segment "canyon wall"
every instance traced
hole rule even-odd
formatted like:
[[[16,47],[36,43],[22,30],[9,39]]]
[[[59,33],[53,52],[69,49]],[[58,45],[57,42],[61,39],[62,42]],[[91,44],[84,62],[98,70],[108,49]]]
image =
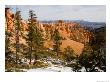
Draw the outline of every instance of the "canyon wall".
[[[52,36],[51,36],[56,28],[57,30],[58,28],[59,33],[62,38],[61,43],[62,41],[61,47],[60,47],[63,52],[65,47],[66,48],[68,46],[69,46],[74,50],[75,54],[80,55],[83,50],[85,44],[89,42],[91,37],[93,36],[91,32],[90,32],[86,29],[82,27],[77,23],[73,22],[66,22],[62,20],[58,20],[58,21],[51,23],[44,23],[37,21],[37,24],[36,24],[39,28],[43,30],[44,38],[46,39],[44,45],[44,47],[49,48],[53,48],[53,44],[54,45],[52,38],[51,40]],[[5,30],[11,32],[13,32],[13,40],[12,40],[14,43],[15,39],[15,33],[14,35],[15,27],[14,25],[15,21],[15,14],[11,12],[9,8],[6,8],[5,11]],[[26,21],[22,19],[20,23],[22,30],[23,35],[25,36],[27,34],[28,26],[28,21]],[[20,43],[27,45],[26,44],[25,38],[24,40],[22,37],[22,33],[20,36]]]

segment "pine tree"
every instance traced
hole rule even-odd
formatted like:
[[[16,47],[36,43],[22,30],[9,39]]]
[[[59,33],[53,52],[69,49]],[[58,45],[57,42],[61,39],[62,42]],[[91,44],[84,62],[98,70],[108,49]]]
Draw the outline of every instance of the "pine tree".
[[[12,34],[7,31],[5,31],[5,65],[6,67],[4,68],[8,69],[9,66],[10,68],[9,63],[13,63],[11,62],[15,63],[14,62],[12,57],[13,53],[11,49],[10,50],[11,46],[11,42],[10,41],[11,35]]]
[[[18,61],[19,57],[18,59],[19,49],[19,40],[20,34],[21,24],[20,26],[21,22],[21,18],[20,11],[17,10],[15,16],[15,38],[16,44],[15,42],[16,48],[16,54],[15,52],[16,56],[16,67],[18,63]]]
[[[34,38],[33,37],[34,42],[33,40],[34,44],[35,54],[35,59],[37,59],[37,55],[39,51],[40,52],[43,47],[44,37],[43,39],[43,34],[41,29],[39,29],[38,25],[35,29],[35,33],[33,34]]]
[[[54,50],[57,54],[57,57],[59,55],[61,42],[62,37],[60,35],[58,29],[55,29],[53,36],[54,46],[53,45],[54,49]]]
[[[74,60],[75,58],[75,54],[73,49],[69,46],[68,45],[66,49],[65,47],[65,51],[63,52],[65,57],[65,60],[68,62],[70,62]]]
[[[43,35],[42,31],[39,27],[37,23],[39,22],[35,19],[37,18],[36,15],[35,13],[34,15],[34,11],[30,10],[29,13],[29,18],[28,29],[27,42],[29,46],[29,53],[30,65],[31,63],[31,62],[33,54],[35,54],[36,59],[37,57],[37,55],[36,55],[38,52],[41,46],[43,46],[43,42],[44,38],[43,40]]]

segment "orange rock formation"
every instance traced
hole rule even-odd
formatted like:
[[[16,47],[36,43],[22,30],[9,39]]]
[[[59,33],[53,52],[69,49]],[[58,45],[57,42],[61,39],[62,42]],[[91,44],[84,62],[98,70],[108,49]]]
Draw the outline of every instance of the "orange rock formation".
[[[84,45],[86,42],[90,42],[89,41],[92,36],[92,34],[87,30],[83,28],[80,28],[82,27],[78,24],[74,22],[65,22],[61,20],[57,21],[53,23],[42,23],[38,21],[37,26],[43,30],[44,36],[46,39],[47,37],[47,41],[45,41],[44,46],[48,48],[52,47],[53,45],[53,43],[51,39],[51,32],[52,34],[55,29],[56,28],[57,28],[59,32],[63,39],[64,40],[61,40],[62,43],[61,48],[62,52],[67,46],[70,46],[74,51],[77,55],[80,55],[84,47]],[[16,16],[9,10],[11,9],[7,8],[5,10],[5,14],[6,24],[5,22],[6,27],[5,25],[6,30],[11,32],[11,31],[15,29],[14,24],[14,20],[15,20],[14,16]],[[22,20],[21,22],[21,26],[25,34],[26,30],[27,32],[28,27],[27,25],[27,21]],[[21,43],[26,44],[26,42],[22,37],[20,40]]]

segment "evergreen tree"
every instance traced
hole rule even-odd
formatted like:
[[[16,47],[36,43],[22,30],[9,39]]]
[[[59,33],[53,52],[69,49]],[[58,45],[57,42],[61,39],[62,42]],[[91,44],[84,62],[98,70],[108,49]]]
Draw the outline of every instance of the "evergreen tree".
[[[43,47],[44,40],[42,30],[38,28],[38,25],[35,29],[35,33],[33,34],[34,38],[33,39],[34,45],[35,55],[35,59],[37,59],[37,58],[38,54],[37,56],[38,52],[41,52]]]
[[[10,64],[14,64],[15,62],[13,56],[13,51],[11,49],[12,43],[11,45],[10,39],[12,35],[10,35],[12,34],[7,31],[5,31],[5,67],[6,65],[5,69],[7,69],[7,71],[10,66]],[[6,36],[7,36],[7,37],[6,38]]]
[[[83,53],[79,56],[78,60],[79,59],[78,61],[81,66],[84,67],[85,67],[86,71],[90,71],[87,69],[92,67],[91,66],[89,58],[89,54],[87,52],[83,51]]]
[[[39,50],[40,50],[43,45],[43,40],[44,40],[42,31],[39,27],[37,23],[39,22],[35,19],[37,18],[35,14],[34,15],[34,11],[30,10],[29,13],[29,17],[28,30],[27,41],[29,48],[29,53],[30,65],[31,63],[31,62],[33,54],[34,54],[34,55],[37,60],[37,54]]]
[[[62,37],[60,35],[58,29],[55,29],[53,36],[54,46],[53,45],[54,49],[54,50],[57,54],[57,57],[59,55],[61,42]]]
[[[16,44],[15,42],[16,48],[16,54],[15,52],[16,56],[16,65],[17,67],[19,56],[19,47],[20,49],[19,44],[20,33],[21,25],[21,16],[20,11],[17,10],[15,14],[15,38]]]
[[[69,46],[67,46],[67,49],[66,47],[64,52],[65,60],[68,62],[72,62],[70,61],[74,60],[75,56],[74,50]]]

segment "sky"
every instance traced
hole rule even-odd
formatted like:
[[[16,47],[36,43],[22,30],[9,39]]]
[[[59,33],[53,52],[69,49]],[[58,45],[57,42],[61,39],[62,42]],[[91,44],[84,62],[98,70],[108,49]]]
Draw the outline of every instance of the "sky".
[[[34,10],[35,13],[38,18],[38,20],[83,20],[93,22],[106,22],[106,6],[104,5],[7,5],[7,7],[10,7],[13,13],[14,11],[15,13],[17,7],[21,12],[22,18],[26,20],[29,18],[29,10]]]

